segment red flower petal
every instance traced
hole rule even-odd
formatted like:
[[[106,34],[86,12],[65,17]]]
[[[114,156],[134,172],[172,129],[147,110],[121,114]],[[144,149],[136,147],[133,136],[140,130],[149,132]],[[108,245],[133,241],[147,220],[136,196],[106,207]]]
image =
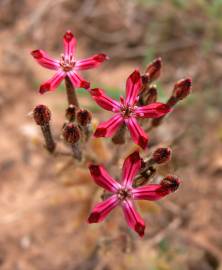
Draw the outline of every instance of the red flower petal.
[[[108,121],[100,123],[96,130],[94,134],[95,137],[112,137],[123,122],[123,117],[119,114],[117,114],[108,120]]]
[[[130,132],[132,138],[134,142],[140,146],[144,149],[147,147],[148,140],[148,136],[147,135],[137,122],[135,118],[133,117],[129,117],[131,118],[125,119],[125,122]]]
[[[110,111],[116,111],[114,112],[120,111],[120,103],[115,100],[107,96],[103,90],[98,88],[94,88],[96,89],[91,89],[90,94],[91,92],[91,95],[98,105],[102,107],[104,109]]]
[[[68,72],[67,74],[71,81],[74,87],[78,88],[82,88],[89,89],[90,87],[90,83],[86,81],[82,78],[76,73],[73,71]]]
[[[126,220],[128,224],[128,226],[134,230],[142,237],[144,236],[145,226],[144,222],[140,215],[139,214],[136,210],[131,200],[127,199],[122,202],[122,207],[124,214]]]
[[[36,60],[40,65],[46,68],[53,70],[58,70],[60,67],[59,61],[49,56],[45,51],[41,50],[35,50],[31,52],[31,54]]]
[[[170,107],[166,104],[158,102],[154,103],[153,103],[146,106],[138,107],[135,112],[138,117],[147,118],[158,118],[163,116],[169,112],[171,111]]]
[[[128,156],[125,160],[123,166],[122,173],[122,177],[123,185],[126,186],[131,186],[134,178],[141,167],[141,159],[138,151],[135,151],[135,152]]]
[[[136,101],[137,96],[138,98],[138,94],[142,87],[142,81],[141,76],[138,70],[135,70],[128,78],[126,84],[126,103],[133,106]]]
[[[95,55],[89,58],[77,61],[75,65],[75,69],[78,70],[85,70],[93,68],[98,66],[106,60],[108,60],[108,57],[104,54],[99,54]]]
[[[103,166],[95,165],[90,165],[89,167],[90,173],[97,185],[98,185],[111,192],[115,192],[118,188],[121,188],[120,184],[113,179],[108,173]]]
[[[67,31],[64,36],[63,43],[64,41],[64,55],[67,56],[73,56],[75,53],[77,42],[75,38],[71,32],[72,31]]]
[[[164,197],[170,193],[171,192],[170,189],[165,189],[159,184],[149,184],[151,185],[144,186],[137,188],[133,189],[133,199],[138,200],[148,200],[153,201],[158,200]]]
[[[62,71],[61,70],[57,72],[56,72],[54,76],[40,86],[39,92],[42,94],[43,94],[48,91],[52,91],[56,89],[64,78],[66,74]]]
[[[106,217],[119,203],[119,201],[117,195],[114,195],[104,201],[100,203],[97,203],[93,210],[88,218],[88,223],[95,223],[103,221]]]

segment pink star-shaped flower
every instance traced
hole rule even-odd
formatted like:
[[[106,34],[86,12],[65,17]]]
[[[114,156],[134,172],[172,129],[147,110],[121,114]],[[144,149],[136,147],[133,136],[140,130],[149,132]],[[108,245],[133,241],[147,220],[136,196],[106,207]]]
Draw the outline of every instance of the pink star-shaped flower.
[[[162,198],[170,193],[175,191],[179,187],[180,181],[178,178],[171,176],[164,178],[160,184],[152,184],[135,188],[133,186],[133,181],[135,177],[139,171],[141,167],[141,160],[138,150],[127,157],[123,164],[122,175],[122,179],[120,183],[113,179],[108,173],[103,166],[97,165],[90,165],[89,168],[91,175],[96,183],[110,193],[111,193],[109,197],[104,201],[96,204],[89,217],[88,218],[88,223],[95,223],[103,221],[110,212],[117,206],[121,206],[123,211],[124,215],[129,227],[136,231],[141,237],[144,235],[145,228],[145,224],[143,220],[139,214],[136,210],[134,203],[135,200],[148,200],[153,201],[158,200]]]
[[[142,87],[142,81],[141,76],[138,70],[135,70],[128,78],[126,84],[126,98],[120,97],[120,103],[107,96],[103,90],[98,88],[90,90],[90,92],[93,98],[97,104],[106,110],[111,111],[115,113],[115,115],[107,121],[101,123],[97,128],[94,134],[95,137],[112,137],[120,126],[124,123],[128,128],[132,138],[135,143],[139,145],[144,149],[146,148],[148,141],[148,136],[137,122],[137,118],[158,118],[164,115],[170,111],[170,107],[165,104],[157,102],[144,106],[138,108],[137,104],[139,92]]]
[[[53,77],[48,80],[41,85],[39,91],[42,94],[47,91],[51,91],[57,88],[63,79],[68,76],[74,87],[79,87],[87,89],[90,87],[90,83],[86,81],[77,74],[77,71],[90,69],[99,66],[103,62],[109,58],[104,54],[98,54],[86,59],[80,60],[76,60],[75,55],[77,41],[71,32],[67,31],[64,36],[63,43],[64,41],[64,54],[62,54],[60,60],[55,59],[49,56],[45,51],[41,50],[35,50],[31,52],[32,55],[40,65],[48,69],[55,70],[56,72]]]

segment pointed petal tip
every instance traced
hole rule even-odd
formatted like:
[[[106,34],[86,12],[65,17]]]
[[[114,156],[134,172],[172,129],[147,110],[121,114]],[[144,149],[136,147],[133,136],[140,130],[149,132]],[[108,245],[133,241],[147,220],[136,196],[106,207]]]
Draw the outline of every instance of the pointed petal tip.
[[[64,35],[64,39],[68,42],[70,42],[74,36],[70,30],[67,30],[65,34]]]
[[[132,163],[136,163],[135,162],[141,159],[139,153],[139,151],[137,150],[133,152],[129,157],[129,158]]]
[[[86,81],[81,81],[80,87],[85,89],[88,90],[90,89],[90,83]]]
[[[132,82],[135,83],[139,81],[140,79],[141,81],[141,76],[139,70],[140,69],[135,69],[133,73],[128,77],[131,78]]]
[[[100,170],[100,166],[99,165],[91,164],[90,163],[89,168],[91,175],[95,176],[99,176],[101,174]]]
[[[37,49],[38,50],[35,50],[31,51],[31,55],[36,59],[38,59],[42,58],[43,55],[42,55],[41,51]]]
[[[50,91],[50,83],[44,83],[46,84],[42,84],[39,89],[39,93],[41,94],[44,94],[45,92]]]
[[[105,60],[109,60],[110,59],[106,54],[102,53],[99,54],[93,57],[94,60],[101,63],[105,61]]]
[[[141,238],[143,238],[145,233],[145,225],[138,222],[137,224],[136,222],[135,229],[135,230]]]
[[[97,212],[93,212],[93,214],[92,212],[88,218],[88,223],[90,224],[99,222],[100,216],[101,215]]]
[[[107,129],[105,128],[97,128],[95,132],[94,133],[94,137],[97,137],[95,138],[100,137],[105,137],[107,132]]]

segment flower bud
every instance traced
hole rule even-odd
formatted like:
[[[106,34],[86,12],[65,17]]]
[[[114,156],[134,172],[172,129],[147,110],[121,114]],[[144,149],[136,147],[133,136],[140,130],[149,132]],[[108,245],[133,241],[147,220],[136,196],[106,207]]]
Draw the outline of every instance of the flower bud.
[[[162,164],[168,162],[171,158],[172,150],[168,147],[164,148],[159,148],[155,150],[152,156],[152,160],[157,164]]]
[[[178,189],[181,182],[181,181],[178,177],[170,175],[166,176],[161,182],[162,183],[160,183],[163,188],[172,191],[170,192],[174,192]]]
[[[92,118],[92,114],[87,110],[79,110],[77,113],[77,121],[80,126],[86,126],[91,123]]]
[[[148,89],[148,93],[144,103],[146,105],[150,105],[148,104],[155,103],[157,100],[157,89],[155,85],[153,85]]]
[[[35,107],[33,111],[33,116],[35,121],[37,125],[43,126],[49,123],[49,122],[51,118],[51,113],[48,107],[44,105],[39,105]]]
[[[147,84],[149,82],[149,78],[148,75],[145,74],[141,76],[142,82],[143,84]]]
[[[65,126],[63,130],[63,136],[65,141],[70,144],[74,144],[79,141],[80,137],[80,132],[79,128],[72,123],[70,123],[66,125]]]
[[[147,66],[145,73],[145,76],[146,74],[149,80],[149,82],[156,80],[160,75],[161,70],[162,66],[162,59],[160,58],[156,58],[158,59],[155,59],[152,63]],[[142,79],[145,80],[145,79],[146,78]]]
[[[177,100],[181,100],[188,96],[189,95],[191,91],[191,87],[192,81],[190,78],[185,78],[187,79],[183,79],[179,81],[175,84],[172,96],[176,98]]]
[[[71,122],[75,121],[76,113],[76,108],[72,103],[66,110],[66,111],[65,115],[68,121]]]

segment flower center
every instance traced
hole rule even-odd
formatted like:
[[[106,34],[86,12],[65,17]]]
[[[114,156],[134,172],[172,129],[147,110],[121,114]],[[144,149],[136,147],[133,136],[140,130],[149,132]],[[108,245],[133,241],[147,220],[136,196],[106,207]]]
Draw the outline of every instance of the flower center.
[[[117,193],[118,197],[121,201],[131,197],[131,190],[126,188],[121,188],[123,189],[119,189]]]
[[[75,63],[74,59],[72,55],[68,56],[65,56],[63,53],[61,56],[60,65],[65,72],[67,72],[73,69],[75,65]]]
[[[126,118],[130,117],[131,115],[134,111],[135,110],[134,107],[129,106],[125,105],[127,106],[122,106],[121,111],[123,116]]]

